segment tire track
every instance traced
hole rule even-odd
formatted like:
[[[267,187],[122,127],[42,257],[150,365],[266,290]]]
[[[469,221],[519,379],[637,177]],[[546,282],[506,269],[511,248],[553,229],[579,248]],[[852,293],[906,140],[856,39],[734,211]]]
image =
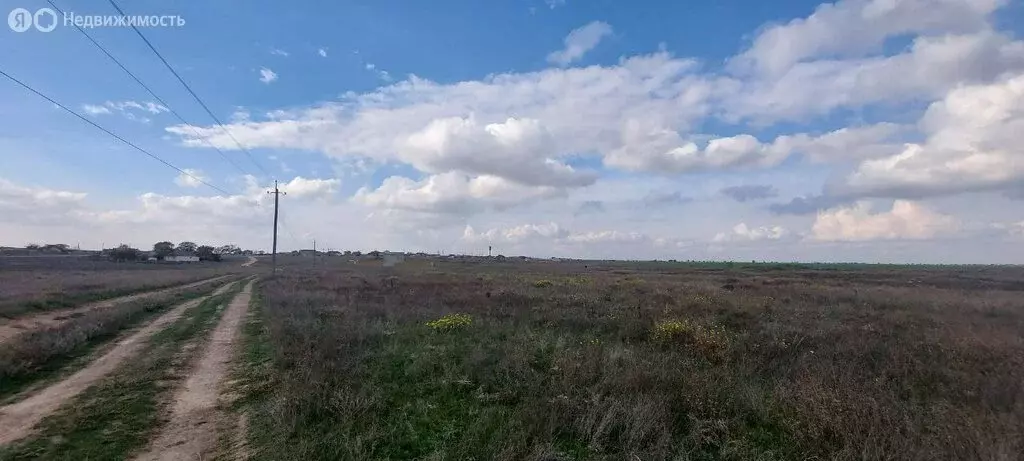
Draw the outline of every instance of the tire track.
[[[24,399],[0,408],[0,445],[4,445],[29,435],[34,427],[44,418],[110,373],[126,360],[134,357],[149,337],[180,318],[184,313],[210,297],[226,292],[235,282],[231,282],[220,287],[212,294],[180,304],[121,341],[103,355],[68,377],[36,392]]]
[[[214,330],[200,358],[181,388],[176,392],[170,420],[161,430],[145,452],[135,459],[144,461],[163,460],[206,459],[215,450],[219,435],[218,426],[222,426],[227,416],[217,408],[225,384],[237,339],[249,305],[253,283],[251,279],[239,294],[231,301]]]

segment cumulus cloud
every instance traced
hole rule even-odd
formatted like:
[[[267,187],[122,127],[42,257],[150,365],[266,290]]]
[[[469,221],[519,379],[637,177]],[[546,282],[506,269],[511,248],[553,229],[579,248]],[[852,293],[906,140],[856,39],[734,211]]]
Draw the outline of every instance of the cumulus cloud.
[[[749,49],[731,60],[730,64],[733,70],[739,72],[752,71],[767,74],[778,74],[803,61],[818,57],[856,57],[879,51],[888,37],[910,34],[977,31],[988,27],[988,16],[999,7],[1005,4],[1007,0],[911,0],[901,1],[879,0],[841,0],[834,3],[823,3],[808,17],[795,19],[785,24],[771,26],[760,32]]]
[[[499,176],[525,185],[581,186],[593,183],[596,177],[593,173],[579,172],[555,159],[558,153],[550,135],[538,120],[509,118],[505,122],[482,125],[471,118],[451,118],[436,120],[420,131],[412,134],[399,145],[399,155],[402,160],[425,172],[436,173],[454,171]]]
[[[431,176],[419,181],[397,176],[388,177],[377,189],[361,188],[353,198],[356,202],[380,208],[420,212],[451,214],[470,214],[488,210],[504,210],[537,200],[565,194],[564,189],[547,186],[525,186],[495,176],[485,175],[473,177],[455,172],[449,172]]]
[[[904,239],[927,239],[954,232],[958,229],[959,225],[955,218],[931,210],[918,203],[905,200],[895,200],[891,210],[873,213],[870,204],[866,202],[860,202],[852,206],[827,210],[819,213],[812,227],[812,237],[817,240],[832,241],[854,241]]]
[[[273,71],[268,68],[264,67],[259,70],[260,76],[259,80],[266,84],[272,83],[278,79],[278,75]]]
[[[38,212],[44,210],[52,210],[65,211],[79,207],[86,197],[85,193],[58,190],[39,187],[22,186],[0,177],[0,210],[11,213],[30,212]]]
[[[506,242],[517,243],[532,239],[564,239],[570,235],[568,231],[561,228],[557,223],[548,223],[546,224],[525,224],[508,228],[493,228],[482,232],[478,232],[470,225],[466,226],[462,236],[463,240],[474,242]]]
[[[722,232],[715,235],[712,240],[714,242],[753,242],[765,240],[778,240],[790,235],[789,231],[780,226],[762,226],[753,228],[749,227],[744,223],[739,223],[728,232]]]
[[[328,56],[327,49],[325,48],[319,48],[317,51],[318,55],[319,55],[322,57],[326,57]]]
[[[731,186],[723,188],[720,192],[730,198],[738,202],[744,202],[775,197],[779,193],[774,186],[768,185],[740,185],[738,186]]]
[[[547,57],[548,62],[562,66],[566,66],[574,61],[581,59],[585,54],[597,46],[603,38],[612,34],[612,27],[606,23],[599,21],[593,21],[579,28],[572,30],[564,40],[564,49],[550,53]]]
[[[724,111],[731,120],[753,119],[761,123],[788,120],[804,121],[811,116],[820,116],[841,108],[859,108],[877,104],[894,105],[901,102],[927,101],[942,95],[961,84],[988,82],[1007,71],[1024,69],[1024,45],[1007,34],[986,29],[971,33],[916,37],[909,49],[897,54],[844,60],[828,59],[816,60],[794,64],[779,75],[734,79],[735,91],[725,95]],[[939,0],[929,0],[933,3],[944,3]]]
[[[349,203],[367,207],[379,216],[436,214],[432,223],[454,222],[472,215],[493,217],[542,210],[552,215],[573,215],[580,203],[600,201],[609,221],[624,215],[624,200],[586,195],[617,172],[637,183],[655,179],[687,184],[708,176],[694,173],[727,170],[730,175],[760,169],[759,178],[797,166],[816,176],[809,184],[827,184],[821,192],[769,180],[793,200],[768,207],[775,214],[819,214],[819,222],[861,211],[860,198],[913,198],[970,191],[994,191],[1012,195],[1021,189],[1021,163],[1012,158],[1014,133],[1020,133],[1020,83],[1024,70],[1024,43],[997,29],[992,13],[1007,2],[992,0],[844,0],[819,7],[811,16],[756,31],[749,47],[730,60],[724,72],[706,72],[699,60],[677,57],[666,51],[622,58],[615,64],[568,68],[611,31],[570,39],[553,67],[537,71],[500,73],[475,80],[439,84],[416,76],[360,94],[353,93],[313,106],[276,110],[228,125],[231,134],[249,148],[294,149],[321,153],[342,164],[376,165],[401,163],[418,170],[360,190]],[[218,126],[198,127],[198,136],[185,126],[168,127],[188,147],[205,147],[204,138],[223,150],[238,149]],[[741,187],[720,192],[740,202],[770,198],[780,192]],[[630,199],[631,209],[688,200],[680,192],[644,200],[643,190]],[[742,236],[775,236],[773,227],[750,227],[723,233],[729,241],[744,241]],[[752,217],[715,216],[722,221],[699,232],[705,236]],[[579,158],[600,160],[598,172],[585,170]],[[694,194],[717,194],[723,185],[715,183]],[[697,130],[724,126],[722,133],[705,133]],[[891,49],[897,40],[908,44],[902,49]],[[376,65],[366,63],[367,71],[380,72]],[[918,124],[911,121],[928,108]],[[821,123],[803,125],[819,116]]]
[[[208,180],[200,170],[192,169],[183,169],[184,172],[178,175],[173,181],[178,185],[184,187],[189,187],[193,188],[202,186],[204,181]]]
[[[305,178],[298,176],[287,182],[280,185],[279,189],[285,192],[291,196],[300,197],[325,197],[335,193],[340,185],[340,180],[336,179],[325,179]]]
[[[963,86],[951,91],[943,100],[933,103],[928,109],[919,124],[927,139],[922,143],[909,143],[899,152],[887,157],[864,161],[846,179],[845,184],[837,188],[841,192],[871,196],[893,196],[916,197],[947,194],[972,190],[1011,189],[1024,181],[1024,162],[1019,161],[1020,135],[1024,129],[1024,72],[990,84]]]

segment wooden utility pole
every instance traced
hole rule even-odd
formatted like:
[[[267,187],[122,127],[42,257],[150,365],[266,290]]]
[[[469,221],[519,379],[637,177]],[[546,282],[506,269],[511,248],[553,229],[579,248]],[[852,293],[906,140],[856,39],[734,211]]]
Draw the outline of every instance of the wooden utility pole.
[[[317,252],[316,249],[316,241],[317,240],[313,239],[313,267],[317,266],[316,265]]]
[[[274,210],[273,233],[272,260],[272,274],[276,274],[276,257],[277,249],[278,215],[279,195],[287,195],[286,193],[279,190],[277,181],[275,181],[274,191],[269,191],[266,193],[274,195]]]

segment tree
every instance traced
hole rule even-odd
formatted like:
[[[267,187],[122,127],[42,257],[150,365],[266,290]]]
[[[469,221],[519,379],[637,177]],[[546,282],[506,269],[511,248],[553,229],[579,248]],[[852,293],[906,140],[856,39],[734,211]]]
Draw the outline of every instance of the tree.
[[[26,245],[25,248],[29,250],[37,250],[41,248],[42,247],[38,244],[34,243],[30,243]]]
[[[173,255],[175,248],[173,243],[168,241],[162,241],[154,244],[153,248],[154,256],[159,260],[163,260],[165,257]]]
[[[195,242],[185,241],[178,244],[177,249],[177,253],[183,255],[191,255],[196,253],[198,245]]]
[[[213,247],[208,245],[198,246],[195,252],[201,261],[221,261],[221,257],[220,254],[216,253],[216,249]]]
[[[240,254],[241,250],[238,246],[232,244],[220,246],[216,249],[217,253],[222,254]]]
[[[69,253],[71,248],[69,244],[48,244],[43,248],[47,250],[57,251],[61,253]]]
[[[137,249],[129,247],[128,245],[122,244],[119,247],[109,250],[109,256],[112,261],[134,261],[140,258],[140,251]]]

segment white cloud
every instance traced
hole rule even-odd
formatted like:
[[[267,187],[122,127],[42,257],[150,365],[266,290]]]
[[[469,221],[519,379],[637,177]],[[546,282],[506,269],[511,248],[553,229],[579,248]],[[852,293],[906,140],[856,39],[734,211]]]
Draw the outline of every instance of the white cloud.
[[[781,226],[763,226],[752,228],[748,227],[745,223],[740,223],[732,228],[730,232],[724,232],[716,234],[711,241],[716,242],[755,242],[765,240],[778,240],[790,235],[790,232]]]
[[[145,123],[149,123],[150,119],[141,114],[149,114],[154,115],[169,112],[169,109],[161,104],[150,101],[140,101],[126,100],[124,101],[107,101],[100,105],[84,104],[82,107],[86,113],[93,116],[100,115],[108,115],[116,112],[121,114],[128,119]]]
[[[184,187],[189,187],[193,188],[202,186],[204,181],[208,180],[201,171],[194,169],[189,169],[185,168],[183,173],[179,174],[173,181],[178,185]]]
[[[901,54],[844,60],[826,59],[798,63],[783,70],[779,75],[761,76],[731,81],[735,86],[724,98],[724,112],[730,120],[753,119],[761,123],[783,120],[805,120],[811,116],[825,115],[839,108],[859,108],[875,104],[894,105],[901,102],[926,101],[942,95],[961,84],[988,82],[1009,70],[1024,69],[1024,43],[1012,40],[1009,35],[987,30],[958,35],[949,34],[917,37],[909,49]],[[930,0],[941,3],[945,0]]]
[[[46,209],[68,209],[75,208],[81,204],[86,197],[85,193],[65,191],[36,187],[22,186],[0,177],[0,209],[8,212],[37,210],[41,208]]]
[[[927,239],[954,232],[960,226],[955,218],[935,212],[915,202],[903,200],[895,200],[891,210],[873,213],[870,204],[861,202],[849,207],[841,207],[819,212],[812,228],[812,237],[817,240],[830,241],[855,241],[897,239]]]
[[[292,196],[301,197],[305,196],[314,197],[325,197],[335,193],[340,185],[340,180],[336,179],[320,179],[304,178],[299,176],[286,183],[280,185],[279,188]]]
[[[754,40],[751,48],[733,59],[730,65],[737,71],[754,71],[778,76],[800,62],[819,57],[857,57],[879,51],[886,39],[894,36],[925,33],[972,32],[988,28],[988,15],[1007,2],[1003,0],[841,0],[834,3],[823,3],[809,17],[795,19],[783,25],[776,25],[762,30]]]
[[[450,214],[470,214],[488,210],[504,210],[540,199],[564,195],[564,189],[547,186],[526,186],[514,183],[499,177],[487,175],[472,177],[454,171],[430,176],[420,181],[394,176],[385,179],[378,189],[372,190],[368,188],[361,188],[353,198],[356,202],[384,209]]]
[[[452,171],[499,176],[525,185],[581,186],[593,183],[596,178],[593,174],[579,172],[555,159],[558,154],[550,134],[537,120],[509,118],[502,123],[492,123],[483,126],[473,118],[449,118],[435,120],[422,130],[407,137],[397,148],[400,159],[422,171],[433,173],[440,173]]]
[[[551,9],[554,9],[558,7],[563,6],[566,4],[566,0],[544,0],[545,4]]]
[[[471,242],[511,243],[515,244],[533,241],[547,241],[558,244],[577,244],[586,245],[624,243],[649,243],[653,241],[649,236],[636,232],[626,232],[615,230],[603,230],[579,232],[572,232],[553,222],[544,224],[524,224],[516,226],[503,228],[492,228],[482,232],[478,232],[470,225],[465,226],[462,239]]]
[[[284,57],[288,57],[290,54],[286,51],[280,49],[274,48],[270,49],[270,54]]]
[[[390,82],[393,80],[391,76],[388,71],[380,69],[373,63],[366,63],[364,67],[365,69],[374,73],[378,76],[377,77],[386,82]]]
[[[498,140],[487,132],[489,126],[513,123],[534,124],[542,132],[544,157],[556,161],[567,155],[584,152],[608,153],[623,145],[622,129],[634,121],[685,130],[690,122],[706,114],[713,84],[692,75],[695,63],[659,53],[653,55],[630,58],[615,66],[578,69],[553,69],[525,74],[505,74],[492,76],[482,81],[444,85],[413,77],[408,80],[362,95],[349,94],[339,103],[326,103],[312,108],[273,112],[266,121],[231,124],[228,128],[236,139],[251,148],[287,148],[321,152],[336,158],[366,157],[382,161],[393,160],[410,161],[408,140],[415,135],[433,131],[457,140],[461,151],[473,150],[481,152],[494,146]],[[219,127],[197,127],[199,134],[221,149],[238,149]],[[535,152],[522,149],[509,149],[509,155],[524,155],[528,158],[511,157],[503,160],[502,167],[522,162],[535,166],[540,161]],[[186,127],[172,125],[167,131],[182,137],[187,146],[204,147],[205,143]],[[456,133],[451,130],[460,123],[470,126]],[[476,141],[485,143],[474,149],[469,144]],[[443,152],[454,152],[446,146]]]
[[[412,232],[464,227],[471,215],[475,226],[502,234],[523,222],[543,222],[572,216],[574,231],[555,241],[553,251],[575,244],[568,238],[606,240],[610,251],[636,239],[671,250],[687,242],[645,237],[687,228],[685,238],[703,241],[724,229],[720,242],[752,242],[748,245],[722,245],[726,251],[754,247],[779,249],[777,254],[863,255],[836,250],[845,244],[807,241],[804,247],[791,246],[813,224],[810,216],[772,216],[763,204],[724,199],[721,190],[731,184],[758,183],[770,189],[735,192],[740,197],[778,194],[782,201],[802,196],[805,211],[827,210],[816,219],[820,227],[852,217],[863,226],[907,213],[903,204],[881,213],[865,211],[866,204],[834,208],[862,197],[909,198],[974,191],[1006,191],[1023,183],[1022,164],[1013,158],[1015,134],[1021,132],[1018,79],[1024,71],[1024,45],[992,20],[992,11],[1004,2],[989,0],[843,0],[819,7],[811,17],[755,31],[751,47],[730,60],[725,72],[703,70],[700,60],[677,57],[664,50],[648,55],[623,57],[615,64],[576,68],[554,66],[534,72],[512,72],[452,83],[437,83],[412,75],[399,82],[311,106],[269,111],[228,125],[233,136],[250,148],[291,149],[320,153],[335,161],[336,172],[402,164],[416,170],[361,189],[345,205],[369,212],[372,221]],[[659,191],[708,217],[698,230],[684,225],[693,221],[642,204],[654,181],[675,182]],[[167,128],[189,147],[205,147],[201,137],[228,151],[238,148],[217,126],[199,127],[198,137],[183,126]],[[615,173],[624,171],[636,197],[594,197]],[[575,62],[608,34],[601,31],[591,43],[576,35],[574,52],[559,56],[561,66]],[[601,213],[573,213],[585,202],[601,203]],[[629,222],[631,227],[609,230],[599,222]],[[384,79],[377,64],[363,62],[364,69]],[[597,173],[575,165],[601,163]],[[770,219],[778,222],[768,226],[745,225]],[[931,103],[917,125],[910,123]]]
[[[844,128],[818,136],[804,133],[778,136],[772,143],[763,143],[753,136],[745,134],[722,138],[713,138],[701,143],[684,140],[678,132],[660,127],[645,127],[634,121],[630,121],[623,131],[622,147],[611,151],[605,158],[605,164],[626,170],[671,173],[745,167],[774,167],[793,154],[801,154],[814,161],[829,162],[878,157],[889,153],[896,145],[889,141],[899,130],[899,125],[884,123],[869,126]]]
[[[261,75],[259,80],[264,83],[268,84],[277,80],[279,76],[275,72],[270,69],[264,67],[259,70],[260,75]]]
[[[318,54],[322,57],[326,57],[328,56],[327,49],[325,48],[319,48],[317,51]]]
[[[96,115],[106,114],[110,114],[111,112],[109,108],[101,105],[96,105],[84,104],[82,107],[87,114],[95,116]]]
[[[599,21],[594,21],[574,30],[564,39],[564,49],[550,53],[547,57],[548,62],[562,66],[565,66],[581,58],[589,51],[596,47],[603,38],[612,34],[612,27],[606,23]]]
[[[946,194],[965,191],[1015,187],[1024,181],[1024,162],[1020,162],[1021,133],[1024,133],[1024,72],[988,85],[963,86],[953,90],[942,100],[932,104],[919,123],[921,130],[928,135],[924,143],[909,143],[900,152],[884,158],[864,161],[846,180],[840,191],[864,195],[879,195],[916,196]]]
[[[569,232],[555,223],[548,223],[546,224],[525,224],[508,228],[493,228],[483,232],[477,232],[472,226],[468,225],[465,227],[462,238],[467,241],[474,242],[506,242],[517,243],[532,239],[562,239],[569,236]]]

